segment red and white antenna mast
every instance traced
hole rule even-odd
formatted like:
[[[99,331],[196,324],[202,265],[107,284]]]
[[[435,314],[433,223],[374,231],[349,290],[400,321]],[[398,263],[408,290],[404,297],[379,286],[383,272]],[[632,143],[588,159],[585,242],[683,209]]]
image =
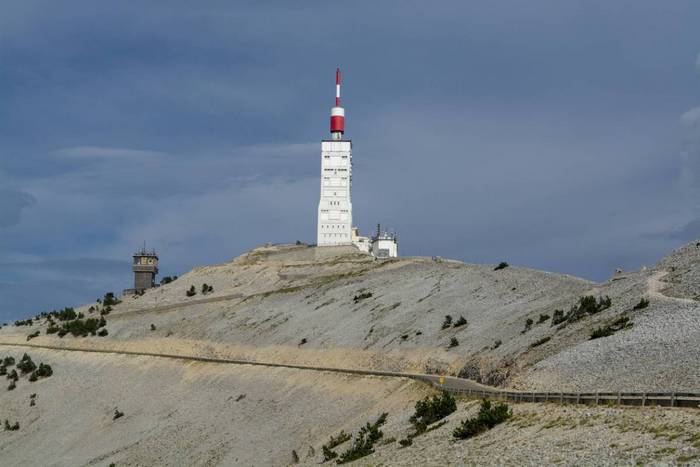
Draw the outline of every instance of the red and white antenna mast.
[[[340,87],[341,83],[340,68],[337,68],[336,73],[336,93],[335,106],[331,109],[330,132],[331,130],[332,139],[337,140],[341,140],[344,133],[344,121],[345,113],[344,109],[341,105],[340,96]]]

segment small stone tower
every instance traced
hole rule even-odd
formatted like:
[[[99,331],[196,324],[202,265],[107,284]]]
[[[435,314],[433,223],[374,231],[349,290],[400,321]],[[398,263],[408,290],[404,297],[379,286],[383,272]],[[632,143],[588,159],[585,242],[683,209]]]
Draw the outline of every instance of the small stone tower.
[[[132,269],[134,273],[134,292],[139,293],[147,289],[155,287],[155,277],[158,273],[158,257],[155,250],[147,251],[144,244],[144,247],[133,255],[133,260]]]

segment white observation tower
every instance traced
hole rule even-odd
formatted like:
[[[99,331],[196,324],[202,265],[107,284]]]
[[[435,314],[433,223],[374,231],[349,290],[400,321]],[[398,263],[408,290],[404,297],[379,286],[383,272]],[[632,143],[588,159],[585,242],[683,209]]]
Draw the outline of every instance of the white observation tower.
[[[340,68],[336,72],[336,96],[335,105],[331,110],[330,126],[331,138],[321,142],[321,179],[320,200],[318,208],[317,246],[352,245],[351,235],[352,217],[351,187],[352,177],[352,144],[350,140],[344,138],[344,122],[345,112],[340,102]]]

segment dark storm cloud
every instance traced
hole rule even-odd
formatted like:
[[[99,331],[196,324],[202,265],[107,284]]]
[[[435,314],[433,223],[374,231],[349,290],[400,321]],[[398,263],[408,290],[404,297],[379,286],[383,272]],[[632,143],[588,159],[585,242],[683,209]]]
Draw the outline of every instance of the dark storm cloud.
[[[266,241],[314,240],[320,139],[326,137],[335,66],[342,65],[348,133],[354,144],[353,202],[356,223],[367,233],[377,221],[399,230],[402,254],[440,255],[470,261],[507,262],[603,279],[616,267],[632,268],[653,262],[693,234],[698,217],[700,141],[700,77],[696,69],[700,36],[694,20],[700,12],[697,2],[511,1],[478,4],[470,2],[351,2],[159,2],[106,5],[90,1],[49,2],[28,0],[5,5],[0,20],[0,131],[0,227],[0,313],[13,317],[54,306],[27,290],[42,290],[61,307],[129,286],[128,255],[145,240],[160,251],[163,274],[179,274],[196,265],[225,260]]]

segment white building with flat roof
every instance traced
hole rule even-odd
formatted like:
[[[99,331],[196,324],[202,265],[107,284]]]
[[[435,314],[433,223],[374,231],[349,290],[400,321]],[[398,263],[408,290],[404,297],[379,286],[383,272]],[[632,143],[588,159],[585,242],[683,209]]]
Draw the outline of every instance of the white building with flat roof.
[[[394,232],[386,231],[382,231],[378,224],[376,234],[371,239],[371,252],[373,256],[378,259],[394,258],[398,256],[398,235]]]

